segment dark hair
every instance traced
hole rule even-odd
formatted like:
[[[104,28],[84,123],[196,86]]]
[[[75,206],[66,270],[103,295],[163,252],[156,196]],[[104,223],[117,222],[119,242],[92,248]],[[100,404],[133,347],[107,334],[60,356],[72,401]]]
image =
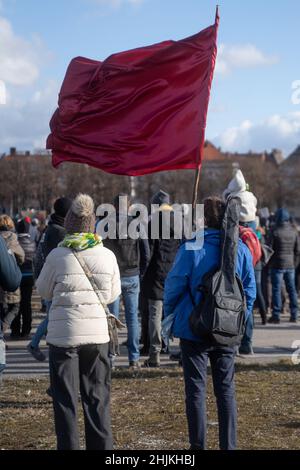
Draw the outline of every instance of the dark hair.
[[[16,230],[18,234],[28,234],[30,229],[30,224],[24,219],[20,219],[22,220],[19,220],[16,226]]]
[[[204,207],[204,211],[205,225],[209,228],[217,229],[221,229],[223,219],[225,211],[225,202],[221,198],[217,197],[209,197],[203,200]]]

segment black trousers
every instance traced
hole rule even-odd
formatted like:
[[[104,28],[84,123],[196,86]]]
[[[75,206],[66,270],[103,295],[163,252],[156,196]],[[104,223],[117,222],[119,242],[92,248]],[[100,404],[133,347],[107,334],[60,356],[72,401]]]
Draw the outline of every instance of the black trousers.
[[[206,449],[207,418],[206,407],[206,394],[207,372],[208,359],[210,360],[214,391],[217,403],[219,426],[219,441],[221,450],[233,450],[236,448],[237,434],[237,409],[235,396],[234,369],[235,351],[233,348],[221,347],[208,347],[196,342],[181,339],[181,346],[183,367],[185,384],[186,404],[186,412],[187,416],[191,449],[198,450]]]
[[[11,331],[13,336],[26,336],[30,334],[32,321],[32,311],[31,302],[33,287],[34,283],[33,276],[26,276],[22,278],[20,288],[21,294],[21,298],[19,312],[15,319],[11,325]]]
[[[49,353],[50,378],[53,401],[57,446],[58,450],[80,450],[78,423],[78,392],[80,391],[84,415],[86,446],[86,450],[111,450],[113,446],[111,429],[110,406],[111,371],[108,354],[109,344],[98,344],[80,346],[75,348],[61,348],[50,346]]]

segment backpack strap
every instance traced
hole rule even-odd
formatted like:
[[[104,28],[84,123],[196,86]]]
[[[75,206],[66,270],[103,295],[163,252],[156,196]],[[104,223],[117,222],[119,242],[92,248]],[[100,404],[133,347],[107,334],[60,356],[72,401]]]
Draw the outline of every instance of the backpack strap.
[[[231,197],[227,200],[225,212],[222,223],[221,236],[221,265],[220,269],[223,273],[226,281],[226,291],[230,291],[232,290],[236,273],[236,265],[238,248],[239,232],[239,221],[241,206],[241,202],[239,198],[235,197]]]
[[[107,323],[110,342],[109,343],[109,353],[111,356],[120,355],[119,343],[118,338],[118,329],[124,328],[126,326],[110,312],[99,290],[93,275],[86,263],[83,257],[79,251],[72,250],[73,253],[80,265],[83,271],[88,279],[102,306],[106,314]]]

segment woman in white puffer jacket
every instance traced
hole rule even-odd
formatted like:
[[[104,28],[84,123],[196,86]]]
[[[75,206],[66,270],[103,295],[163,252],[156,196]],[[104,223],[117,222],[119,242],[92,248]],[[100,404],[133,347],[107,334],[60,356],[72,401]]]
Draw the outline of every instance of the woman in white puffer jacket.
[[[85,418],[86,436],[86,449],[107,450],[112,448],[112,440],[110,416],[110,382],[109,337],[106,314],[97,294],[92,286],[74,252],[80,252],[80,256],[93,276],[98,292],[103,303],[111,304],[121,293],[119,268],[114,254],[103,246],[101,239],[94,233],[95,221],[93,200],[88,196],[80,194],[76,197],[65,219],[66,237],[60,245],[49,254],[37,282],[37,289],[42,298],[52,301],[49,316],[47,339],[49,346],[49,356],[51,389],[53,400],[58,450],[79,449],[79,439],[77,421],[78,390],[80,390]]]

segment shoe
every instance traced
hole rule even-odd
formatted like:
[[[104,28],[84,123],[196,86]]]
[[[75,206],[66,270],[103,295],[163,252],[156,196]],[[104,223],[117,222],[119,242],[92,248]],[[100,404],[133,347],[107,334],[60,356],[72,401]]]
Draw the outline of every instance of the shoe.
[[[29,334],[21,334],[21,339],[24,340],[30,340],[31,339],[31,335]]]
[[[299,321],[295,318],[290,318],[289,322],[291,323],[295,323],[295,324]]]
[[[144,367],[154,367],[159,368],[160,366],[159,354],[153,354],[155,355],[151,356],[147,359],[146,359],[144,363]]]
[[[261,323],[262,325],[266,325],[267,323],[267,316],[266,314],[262,314],[261,317]]]
[[[250,356],[254,355],[254,352],[252,346],[248,347],[250,348],[246,348],[240,347],[239,350],[239,354],[242,355],[250,355]]]
[[[20,333],[11,333],[10,335],[10,339],[14,341],[19,340],[23,339],[22,338]]]
[[[27,346],[27,350],[36,360],[41,362],[45,361],[46,357],[42,351],[41,352],[40,348],[34,348],[30,345],[32,344],[30,342]]]
[[[139,371],[141,367],[140,362],[138,361],[130,361],[129,364],[129,369],[132,371]]]
[[[169,354],[169,349],[167,346],[166,348],[162,348],[160,354],[166,355]]]
[[[280,319],[276,318],[272,316],[272,317],[267,320],[268,323],[271,324],[280,324]]]
[[[170,356],[169,357],[171,361],[181,361],[181,351],[177,352],[179,353],[170,354]]]

